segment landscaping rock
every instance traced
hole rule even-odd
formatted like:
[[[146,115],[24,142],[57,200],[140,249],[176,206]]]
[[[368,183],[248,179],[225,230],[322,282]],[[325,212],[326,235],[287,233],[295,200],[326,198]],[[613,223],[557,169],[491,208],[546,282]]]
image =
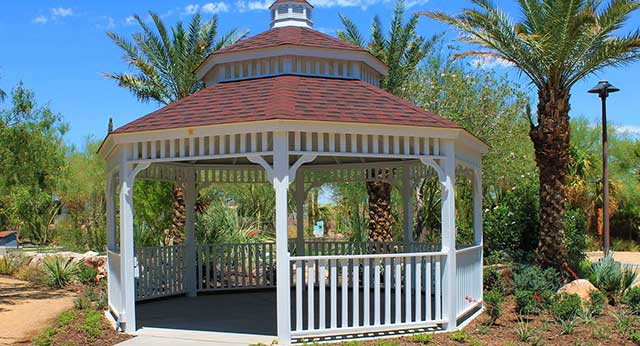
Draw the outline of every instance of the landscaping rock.
[[[90,251],[83,253],[79,253],[64,251],[65,252],[42,253],[25,253],[25,256],[30,257],[29,262],[29,266],[34,267],[40,267],[46,258],[53,257],[61,257],[70,260],[74,263],[81,263],[95,269],[98,273],[98,277],[101,278],[106,276],[106,271],[107,261],[106,256],[101,256],[96,252]]]
[[[560,294],[564,293],[571,294],[576,294],[584,301],[590,301],[589,292],[593,290],[597,290],[595,286],[589,281],[585,279],[579,279],[571,282],[563,286],[559,289],[557,293]]]

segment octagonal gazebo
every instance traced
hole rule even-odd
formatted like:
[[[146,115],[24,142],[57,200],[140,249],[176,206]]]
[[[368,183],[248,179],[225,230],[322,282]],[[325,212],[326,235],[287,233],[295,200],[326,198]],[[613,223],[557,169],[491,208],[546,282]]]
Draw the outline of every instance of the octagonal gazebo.
[[[136,302],[183,294],[194,299],[203,293],[273,289],[276,293],[277,339],[284,345],[303,338],[367,335],[427,329],[452,330],[482,309],[482,222],[481,159],[488,147],[458,125],[379,89],[379,81],[387,74],[387,67],[365,50],[311,29],[312,6],[304,0],[277,0],[271,7],[271,29],[213,53],[196,71],[198,77],[207,85],[204,89],[115,130],[106,137],[99,154],[107,161],[108,279],[109,313],[124,332],[136,332]],[[305,239],[303,205],[310,188],[326,183],[375,181],[384,180],[399,188],[402,196],[405,238],[393,244],[309,241]],[[275,190],[275,244],[198,244],[194,234],[194,206],[198,190],[217,183],[272,184]],[[183,184],[186,207],[185,244],[156,248],[135,248],[133,238],[133,180],[148,179]],[[441,244],[429,246],[413,239],[413,192],[416,183],[434,173],[441,183]],[[456,170],[468,175],[473,183],[473,244],[457,250],[454,195]],[[296,204],[297,239],[287,239],[288,199],[291,194]],[[115,196],[119,194],[119,218],[117,214]]]

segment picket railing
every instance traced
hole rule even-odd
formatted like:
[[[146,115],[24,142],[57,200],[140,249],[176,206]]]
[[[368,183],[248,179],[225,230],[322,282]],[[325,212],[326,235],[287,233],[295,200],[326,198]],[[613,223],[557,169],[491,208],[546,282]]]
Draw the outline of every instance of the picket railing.
[[[427,253],[396,253],[357,255],[295,256],[289,259],[294,266],[295,292],[292,301],[295,305],[295,311],[292,316],[292,337],[297,338],[318,337],[328,335],[347,334],[424,327],[446,322],[442,307],[442,289],[443,265],[447,252],[431,252]]]
[[[136,300],[139,301],[185,293],[185,282],[184,278],[186,261],[185,256],[185,245],[176,245],[174,246],[148,247],[136,249],[136,261],[135,265],[136,285]]]
[[[465,315],[481,304],[483,296],[482,245],[476,245],[456,250],[456,264],[457,296],[457,318]]]

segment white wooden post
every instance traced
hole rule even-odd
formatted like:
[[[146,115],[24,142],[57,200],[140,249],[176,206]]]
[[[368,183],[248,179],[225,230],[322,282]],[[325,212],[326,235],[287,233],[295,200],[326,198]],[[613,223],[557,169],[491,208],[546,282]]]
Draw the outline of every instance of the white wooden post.
[[[296,224],[297,228],[296,247],[296,256],[305,256],[304,239],[304,203],[306,196],[304,188],[304,182],[302,170],[298,170],[296,174],[296,188],[295,192],[296,214]]]
[[[120,163],[120,231],[121,277],[122,311],[120,315],[120,325],[126,333],[135,332],[136,328],[135,321],[135,290],[134,267],[134,243],[133,220],[133,190],[134,176],[132,166],[128,162],[128,148],[124,147],[121,152]]]
[[[107,249],[112,250],[112,251],[116,249],[116,227],[115,198],[116,186],[115,181],[115,177],[112,173],[107,173],[106,178],[106,186],[105,190],[106,202],[106,217],[107,239]]]
[[[188,297],[194,297],[197,295],[196,274],[195,219],[195,205],[197,197],[197,191],[195,179],[195,171],[192,169],[186,169],[186,176],[184,180],[185,219],[185,259],[186,259],[184,276],[186,293]]]
[[[289,181],[289,166],[288,143],[287,133],[283,131],[278,131],[273,133],[273,146],[274,150],[273,161],[273,182],[275,193],[275,219],[276,241],[277,289],[277,324],[278,340],[280,345],[289,345],[291,341],[290,333],[291,331],[290,308],[290,275],[288,246],[288,234],[287,230],[288,222],[287,204]]]
[[[455,214],[455,173],[456,163],[454,142],[450,140],[442,140],[442,152],[446,158],[443,162],[443,181],[441,209],[442,247],[447,250],[447,257],[445,262],[443,286],[443,304],[448,322],[446,328],[448,331],[456,329],[457,325],[457,296],[458,292],[457,288],[456,269],[456,237]]]
[[[483,243],[483,202],[482,179],[482,174],[481,169],[474,169],[473,174],[473,218],[474,240],[474,244],[478,245]]]

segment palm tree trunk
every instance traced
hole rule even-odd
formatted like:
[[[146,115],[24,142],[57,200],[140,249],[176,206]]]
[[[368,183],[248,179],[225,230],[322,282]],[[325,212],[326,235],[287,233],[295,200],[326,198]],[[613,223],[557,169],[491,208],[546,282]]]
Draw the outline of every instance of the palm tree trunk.
[[[185,213],[186,207],[184,197],[184,190],[182,185],[177,184],[173,186],[173,210],[172,225],[171,229],[165,231],[164,245],[169,246],[182,243],[184,238],[184,227],[186,219],[186,215]]]
[[[370,240],[374,242],[392,242],[393,240],[392,225],[394,221],[391,211],[391,192],[392,188],[390,184],[384,181],[377,180],[379,181],[371,181],[367,182],[369,213],[369,224],[368,222],[369,236]]]
[[[568,90],[550,88],[539,90],[538,117],[538,125],[531,127],[530,136],[534,144],[536,160],[539,171],[540,229],[540,238],[537,253],[538,262],[543,266],[556,268],[565,280],[569,278],[567,262],[567,250],[565,238],[565,230],[564,217],[567,199],[566,180],[570,155],[570,144],[569,103],[570,95]]]

